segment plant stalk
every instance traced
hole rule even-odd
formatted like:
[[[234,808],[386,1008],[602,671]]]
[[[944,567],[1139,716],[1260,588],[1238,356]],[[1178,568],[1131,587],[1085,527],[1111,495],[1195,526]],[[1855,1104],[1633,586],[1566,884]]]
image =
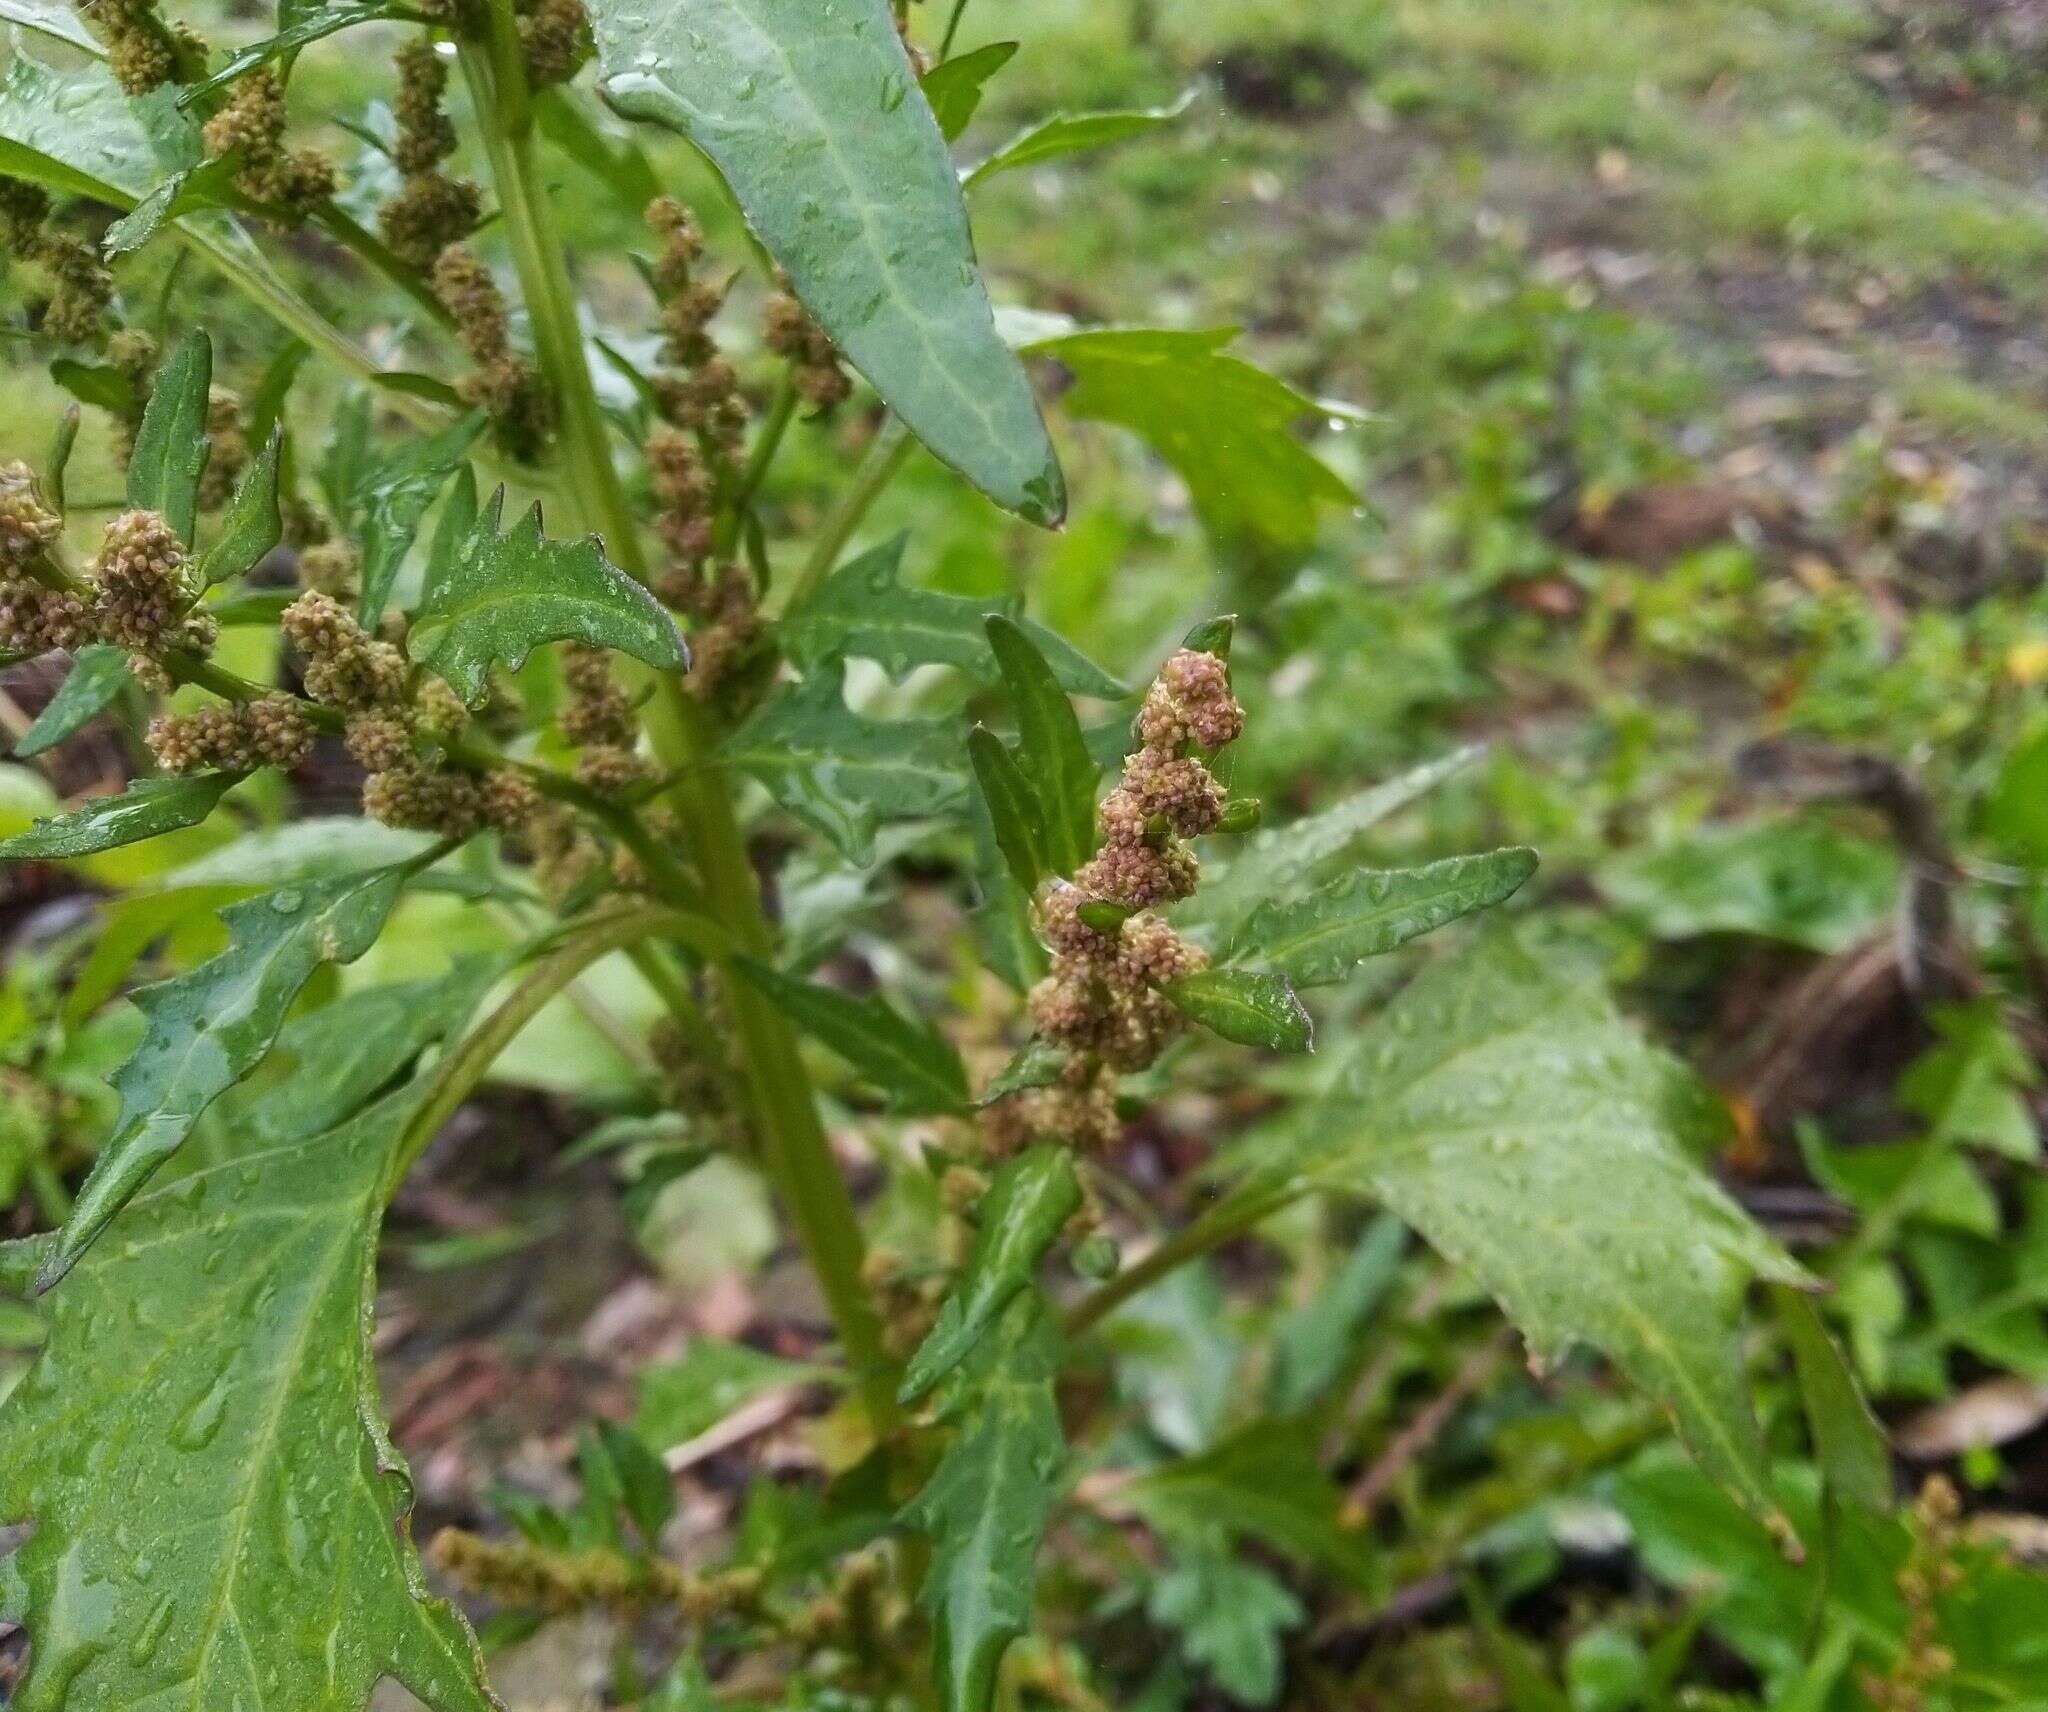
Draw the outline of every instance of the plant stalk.
[[[850,1193],[832,1154],[792,1029],[759,991],[733,975],[721,958],[718,977],[736,1033],[762,1155],[831,1311],[850,1366],[860,1373],[871,1424],[880,1435],[897,1420],[897,1368],[886,1352],[880,1319],[861,1276],[866,1248]],[[520,75],[517,64],[465,44],[463,54],[539,356],[562,412],[561,439],[584,525],[599,532],[615,562],[644,584],[650,572],[637,527],[612,458],[607,429],[591,379],[563,249],[539,183],[529,131],[515,134],[504,124],[496,77]],[[771,956],[774,942],[726,779],[715,759],[716,737],[709,715],[672,674],[663,673],[647,710],[650,734],[665,769],[682,775],[674,791],[709,911],[748,955]],[[492,27],[507,27],[510,8],[495,0]]]

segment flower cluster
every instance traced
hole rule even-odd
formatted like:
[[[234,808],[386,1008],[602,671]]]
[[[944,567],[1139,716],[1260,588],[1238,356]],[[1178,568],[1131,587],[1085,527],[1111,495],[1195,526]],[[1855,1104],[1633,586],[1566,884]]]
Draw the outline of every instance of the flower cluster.
[[[563,672],[567,694],[556,717],[564,737],[579,748],[577,776],[582,784],[606,794],[618,794],[647,780],[649,768],[636,749],[638,731],[633,702],[616,679],[603,649],[572,643],[563,650]]]
[[[492,418],[500,441],[515,458],[530,460],[538,454],[553,426],[552,406],[533,362],[513,349],[503,296],[487,268],[468,248],[452,244],[440,252],[432,266],[435,289],[450,312],[457,335],[476,367],[457,384],[464,402],[484,409]]]
[[[226,388],[215,386],[210,389],[207,425],[208,454],[196,501],[202,511],[213,511],[226,503],[249,460],[249,446],[241,401],[237,394]]]
[[[247,772],[265,764],[290,769],[306,761],[312,750],[315,731],[304,707],[294,696],[277,692],[243,703],[212,703],[187,713],[158,715],[147,729],[147,744],[166,772],[183,773],[212,769]]]
[[[720,355],[709,327],[723,300],[723,293],[698,276],[702,238],[681,204],[666,195],[649,204],[646,217],[664,241],[651,273],[661,301],[665,361],[673,365],[653,378],[664,423],[649,435],[646,449],[650,480],[657,506],[657,527],[671,560],[656,586],[663,600],[692,621],[692,670],[686,682],[692,694],[708,700],[732,689],[743,667],[760,660],[762,630],[755,579],[735,562],[715,563],[718,477],[710,460],[729,461],[744,433],[748,414],[732,364]]]
[[[42,189],[22,181],[0,176],[0,236],[10,257],[38,266],[53,284],[42,309],[41,328],[46,336],[64,343],[87,343],[97,339],[114,289],[111,275],[90,247],[53,229],[49,222],[50,204]]]
[[[0,654],[32,656],[54,649],[75,647],[92,638],[90,615],[84,602],[75,594],[45,582],[47,554],[62,534],[62,519],[42,503],[27,465],[18,462],[0,464]]]
[[[203,41],[183,22],[166,24],[157,11],[155,0],[88,0],[80,9],[97,29],[108,50],[109,66],[126,94],[142,95],[168,82],[187,82],[204,71],[206,51]]]
[[[134,508],[115,516],[107,526],[101,547],[90,568],[92,626],[97,639],[128,649],[132,654],[154,659],[173,648],[205,654],[217,639],[218,625],[210,616],[190,610],[198,592],[189,577],[185,550],[169,523],[156,512]]]
[[[1127,759],[1121,778],[1097,809],[1102,846],[1068,881],[1052,880],[1034,902],[1036,925],[1051,954],[1051,969],[1029,994],[1029,1012],[1040,1035],[1068,1053],[1057,1081],[1001,1100],[988,1113],[987,1132],[1000,1152],[1048,1135],[1082,1146],[1106,1146],[1117,1134],[1113,1077],[1149,1066],[1183,1023],[1162,988],[1206,966],[1206,955],[1151,910],[1194,891],[1198,863],[1185,841],[1216,829],[1224,817],[1224,793],[1195,749],[1212,752],[1239,736],[1244,720],[1220,656],[1184,649],[1168,660],[1148,693],[1137,721],[1141,747]]]
[[[809,316],[784,277],[778,280],[778,288],[768,296],[764,309],[764,338],[767,346],[790,363],[791,381],[800,399],[821,415],[844,402],[851,392],[851,381],[842,366],[837,348],[821,327]]]
[[[227,102],[204,126],[204,141],[209,154],[216,157],[236,151],[236,184],[243,193],[296,220],[333,195],[336,182],[332,163],[317,151],[285,148],[286,112],[283,85],[275,69],[266,65],[249,72],[236,82]]]
[[[447,174],[440,165],[455,152],[458,139],[442,105],[449,74],[447,62],[431,39],[421,35],[408,42],[395,55],[400,84],[395,102],[396,138],[392,156],[404,177],[400,187],[379,210],[380,231],[394,252],[415,268],[429,270],[445,247],[462,242],[475,230],[481,213],[481,195],[474,182]]]
[[[568,81],[592,55],[594,44],[590,22],[581,0],[515,0],[515,13],[527,81],[535,91]]]

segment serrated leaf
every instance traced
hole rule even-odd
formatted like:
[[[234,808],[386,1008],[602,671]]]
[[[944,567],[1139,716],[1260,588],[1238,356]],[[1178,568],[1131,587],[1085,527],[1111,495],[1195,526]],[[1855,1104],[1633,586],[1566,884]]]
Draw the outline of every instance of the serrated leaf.
[[[842,1057],[889,1100],[890,1110],[909,1115],[960,1113],[970,1109],[965,1070],[955,1047],[935,1030],[902,1015],[877,994],[857,998],[825,986],[792,978],[766,965],[742,958],[734,961],[747,979],[762,990],[794,1025]]]
[[[1053,116],[1032,126],[1004,144],[965,175],[962,186],[970,189],[993,177],[1070,153],[1097,148],[1168,126],[1184,115],[1194,96],[1191,91],[1169,107]]]
[[[819,830],[851,861],[865,865],[872,857],[875,828],[882,822],[940,816],[958,809],[967,796],[968,775],[962,738],[954,720],[869,720],[845,706],[840,665],[832,662],[777,692],[721,744],[721,758],[760,781],[783,808]]]
[[[1146,1606],[1152,1620],[1178,1632],[1185,1657],[1208,1672],[1218,1688],[1238,1704],[1261,1708],[1274,1702],[1281,1684],[1282,1632],[1303,1622],[1307,1611],[1271,1573],[1218,1551],[1198,1549],[1178,1556],[1174,1565],[1155,1582]]]
[[[1003,1652],[1030,1624],[1035,1559],[1051,1508],[1066,1445],[1052,1388],[1061,1353],[1050,1317],[1034,1292],[1013,1303],[994,1336],[984,1340],[969,1368],[957,1377],[948,1410],[964,1423],[927,1484],[904,1512],[903,1521],[932,1538],[934,1554],[921,1599],[933,1616],[943,1712],[988,1712]]]
[[[379,1419],[370,1335],[376,1241],[396,1143],[417,1102],[417,1086],[400,1090],[326,1130],[301,1129],[260,1148],[228,1126],[230,1158],[137,1198],[60,1292],[44,1301],[49,1333],[40,1355],[0,1407],[0,1517],[35,1528],[0,1571],[33,1644],[33,1662],[12,1703],[22,1712],[93,1706],[261,1712],[362,1712],[381,1677],[394,1676],[437,1712],[488,1712],[480,1653],[458,1613],[428,1593],[405,1529],[411,1486]],[[362,1020],[338,1005],[328,1016],[335,1036]],[[439,1034],[458,1026],[460,1012],[435,1001]],[[385,1080],[406,1062],[385,1055]]]
[[[1054,632],[1022,616],[1022,597],[1011,595],[980,599],[906,587],[899,578],[907,536],[900,535],[839,566],[782,624],[779,635],[790,658],[806,670],[837,656],[871,658],[897,679],[918,665],[939,664],[959,668],[988,683],[1000,674],[984,627],[989,616],[1000,615],[1018,624],[1043,654],[1060,683],[1071,692],[1109,700],[1125,696],[1127,688]]]
[[[978,1229],[968,1262],[930,1331],[906,1368],[898,1400],[912,1404],[963,1362],[1021,1292],[1031,1284],[1034,1271],[1082,1200],[1071,1155],[1065,1148],[1047,1145],[1032,1148],[1003,1164],[977,1205]]]
[[[1160,988],[1165,997],[1187,1016],[1226,1039],[1236,1043],[1280,1052],[1297,1053],[1313,1050],[1313,1025],[1285,975],[1212,967],[1171,981]]]
[[[1006,745],[985,727],[976,726],[968,735],[967,750],[993,837],[1012,878],[1027,897],[1034,892],[1050,865],[1041,843],[1040,806],[1037,796]]]
[[[599,48],[603,93],[617,112],[682,132],[717,164],[756,233],[789,275],[810,312],[920,441],[1003,507],[1050,526],[1064,515],[1065,494],[1057,463],[1020,363],[999,338],[975,260],[960,189],[941,134],[921,94],[886,0],[840,0],[827,10],[810,0],[598,0],[589,7]]]
[[[13,747],[16,758],[33,757],[66,739],[115,702],[133,679],[125,649],[97,643],[80,648],[62,684]]]
[[[198,579],[203,588],[249,573],[282,539],[283,527],[279,501],[279,475],[283,430],[274,424],[260,453],[245,473],[216,540],[199,558]]]
[[[1771,1292],[1782,1330],[1792,1351],[1801,1400],[1822,1476],[1836,1496],[1876,1511],[1889,1511],[1893,1501],[1890,1455],[1886,1439],[1845,1359],[1806,1294],[1779,1285]]]
[[[188,549],[194,544],[198,490],[210,450],[207,432],[212,364],[211,342],[203,328],[189,331],[158,371],[137,435],[127,474],[126,497],[129,505],[163,515]]]
[[[264,63],[360,23],[397,18],[417,19],[420,15],[411,8],[389,4],[387,0],[321,0],[320,4],[300,8],[290,20],[280,18],[280,30],[237,51],[212,76],[181,91],[178,105],[188,110]]]
[[[1091,856],[1096,846],[1095,795],[1100,769],[1083,735],[1076,713],[1042,652],[1016,624],[1000,615],[985,620],[986,635],[1008,690],[1019,729],[1018,765],[1037,799],[1042,821],[1041,847],[1052,873],[1069,876]]]
[[[1495,905],[1513,894],[1536,869],[1536,853],[1522,846],[1482,854],[1449,858],[1410,870],[1355,870],[1299,899],[1267,901],[1255,910],[1235,937],[1231,954],[1284,974],[1299,987],[1342,981],[1364,959],[1377,956],[1464,915]]]
[[[990,43],[966,53],[954,55],[932,68],[920,80],[921,88],[944,137],[950,143],[965,131],[981,103],[987,82],[1013,58],[1020,47],[1016,41]]]
[[[1032,354],[1053,357],[1073,373],[1074,383],[1061,397],[1061,408],[1072,417],[1114,423],[1142,436],[1185,481],[1197,512],[1212,535],[1228,540],[1251,534],[1285,547],[1306,548],[1316,537],[1318,508],[1327,505],[1354,506],[1358,501],[1349,486],[1306,448],[1293,432],[1296,422],[1329,414],[1328,408],[1223,349],[1235,336],[1234,328],[1202,331],[1107,329],[1062,336],[1026,347]]]
[[[117,796],[92,798],[67,813],[35,822],[29,829],[0,841],[0,861],[67,860],[92,854],[200,823],[207,818],[224,794],[245,775],[219,772],[139,780]]]
[[[1679,1136],[1698,1091],[1680,1065],[1641,1040],[1598,989],[1549,971],[1503,934],[1489,935],[1425,972],[1368,1026],[1290,1165],[1310,1183],[1373,1195],[1500,1299],[1539,1361],[1554,1362],[1575,1342],[1589,1342],[1669,1409],[1702,1467],[1761,1514],[1771,1512],[1762,1444],[1746,1392],[1740,1339],[1743,1293],[1755,1278],[1801,1286],[1807,1277],[1687,1156]]]
[[[455,553],[432,563],[407,641],[412,656],[448,681],[471,706],[482,700],[495,662],[516,670],[534,647],[566,638],[626,653],[662,671],[681,671],[688,657],[674,619],[651,594],[607,559],[595,535],[568,543],[544,539],[538,503],[507,531],[498,529],[505,491],[500,488]]]
[[[1262,1420],[1247,1426],[1202,1453],[1164,1464],[1134,1482],[1127,1493],[1134,1506],[1157,1525],[1174,1532],[1218,1531],[1233,1541],[1253,1539],[1307,1562],[1326,1567],[1360,1588],[1372,1584],[1373,1561],[1368,1542],[1341,1524],[1342,1498],[1317,1458],[1314,1429],[1302,1422]]]
[[[1284,827],[1262,831],[1216,876],[1205,872],[1201,889],[1173,909],[1175,922],[1213,924],[1223,929],[1223,941],[1228,944],[1243,921],[1267,899],[1288,896],[1352,851],[1367,831],[1407,807],[1470,764],[1483,752],[1479,746],[1468,746],[1347,797],[1325,809],[1290,822]]]
[[[426,511],[459,468],[488,423],[482,412],[470,412],[452,425],[431,435],[410,437],[372,462],[365,456],[360,465],[346,469],[347,487],[333,498],[363,553],[357,616],[366,628],[374,629],[381,616],[402,563],[415,538]]]
[[[122,1101],[120,1116],[82,1187],[38,1284],[46,1290],[71,1268],[121,1208],[183,1143],[205,1108],[258,1065],[276,1039],[293,999],[320,964],[352,962],[374,943],[411,869],[402,865],[284,888],[228,906],[219,913],[230,937],[226,950],[185,973],[143,988],[132,995],[145,1020],[144,1039],[111,1080]]]

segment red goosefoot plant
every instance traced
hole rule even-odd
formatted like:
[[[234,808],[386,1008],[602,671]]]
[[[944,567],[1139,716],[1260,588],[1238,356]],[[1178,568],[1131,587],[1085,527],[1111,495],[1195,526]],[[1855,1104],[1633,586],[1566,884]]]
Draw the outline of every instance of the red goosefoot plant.
[[[514,1510],[515,1537],[441,1536],[433,1556],[456,1582],[517,1612],[606,1605],[663,1625],[680,1660],[646,1703],[920,1704],[977,1712],[1002,1692],[1091,1707],[1113,1684],[1032,1615],[1042,1542],[1067,1505],[1106,1327],[1146,1292],[1311,1194],[1378,1204],[1492,1291],[1543,1362],[1585,1342],[1664,1406],[1707,1473],[1781,1530],[1744,1367],[1745,1296],[1769,1281],[1827,1442],[1858,1446],[1854,1390],[1799,1294],[1804,1275],[1690,1160],[1683,1076],[1586,982],[1497,930],[1469,937],[1283,1085],[1259,1147],[1197,1216],[1171,1226],[1117,1172],[1125,1126],[1191,1065],[1310,1051],[1305,991],[1518,890],[1536,859],[1514,848],[1383,871],[1358,859],[1369,830],[1449,772],[1457,757],[1274,830],[1224,781],[1247,720],[1231,677],[1232,620],[1202,621],[1135,692],[1006,599],[942,595],[903,578],[904,540],[851,551],[870,509],[919,443],[1004,512],[1057,527],[1065,489],[1023,358],[1066,374],[1060,408],[1150,437],[1213,534],[1294,534],[1346,489],[1290,432],[1310,402],[1197,333],[996,317],[971,250],[965,195],[992,177],[1168,122],[1156,112],[1050,117],[961,174],[948,149],[1011,49],[922,48],[889,0],[281,0],[273,35],[222,53],[146,0],[7,4],[21,38],[0,85],[0,195],[18,318],[64,385],[113,421],[127,490],[103,527],[65,497],[76,409],[35,454],[0,465],[0,659],[69,654],[69,674],[21,748],[45,750],[109,709],[130,719],[148,759],[134,781],[0,841],[5,861],[76,865],[118,846],[279,810],[279,780],[352,761],[364,822],[266,843],[269,865],[206,894],[226,944],[133,991],[134,1047],[111,1077],[120,1108],[56,1228],[0,1249],[0,1284],[36,1304],[42,1344],[0,1411],[0,1612],[30,1639],[18,1712],[185,1706],[227,1712],[359,1712],[388,1677],[440,1712],[495,1705],[477,1640],[414,1555],[405,1470],[380,1421],[369,1339],[378,1228],[396,1187],[517,1034],[599,960],[626,961],[660,1006],[657,1180],[732,1154],[763,1174],[831,1322],[810,1376],[843,1392],[835,1469],[795,1499],[764,1474],[726,1559],[683,1567],[660,1548],[675,1499],[658,1456],[615,1424],[587,1436],[578,1511]],[[1335,1378],[1252,1421],[1237,1454],[1123,1456],[1119,1521],[1208,1561],[1250,1540],[1352,1575],[1367,1555],[1295,1428]],[[799,859],[876,880],[913,843],[974,912],[982,963],[1009,1001],[940,1022],[925,980],[912,1008],[816,976],[847,927],[774,907]],[[293,70],[323,38],[363,29],[396,46],[395,101],[346,168],[287,136]],[[208,313],[276,324],[275,356],[234,390],[217,384],[207,329],[156,341],[130,319],[122,279],[160,249],[215,285]],[[549,188],[560,170],[635,214],[651,334],[584,300]],[[336,979],[426,895],[453,893],[520,925],[516,942],[400,983]],[[821,1116],[819,1075],[854,1129],[923,1140],[889,1169],[932,1207],[933,1249],[917,1263],[878,1246]],[[417,318],[400,339],[328,318],[282,266],[293,233],[380,282]],[[107,911],[73,997],[103,1005],[173,922],[145,892]],[[650,164],[649,129],[687,138],[745,219],[723,257]],[[770,504],[778,456],[820,434],[859,456],[823,512]],[[917,671],[953,712],[882,718],[868,686]],[[303,365],[339,399],[317,461],[296,454]]]

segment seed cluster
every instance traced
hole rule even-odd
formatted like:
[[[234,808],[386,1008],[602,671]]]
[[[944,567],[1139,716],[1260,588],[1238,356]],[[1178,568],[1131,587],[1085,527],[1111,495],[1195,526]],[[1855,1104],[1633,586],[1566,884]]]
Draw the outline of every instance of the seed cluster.
[[[468,248],[453,244],[440,252],[433,265],[433,285],[454,320],[457,335],[475,366],[457,385],[463,401],[486,411],[492,418],[500,443],[515,457],[527,461],[537,456],[553,426],[553,409],[534,364],[512,348],[504,299],[488,269]]]
[[[393,157],[404,177],[399,190],[379,209],[380,230],[393,251],[412,266],[428,271],[444,248],[462,242],[475,230],[482,209],[479,189],[472,181],[447,174],[441,164],[454,154],[458,139],[443,106],[449,66],[432,41],[423,35],[402,46],[395,57],[400,81],[395,107],[396,135]]]
[[[90,615],[84,602],[72,593],[45,584],[34,574],[45,565],[48,549],[61,537],[62,519],[42,503],[29,468],[17,461],[0,464],[0,654],[30,656],[61,648],[75,648],[92,637]]]
[[[582,0],[515,0],[515,11],[528,85],[537,91],[566,81],[590,58],[595,48],[591,28]]]
[[[1039,1034],[1068,1053],[1058,1081],[999,1101],[987,1114],[987,1132],[997,1151],[1009,1151],[1045,1135],[1083,1146],[1107,1146],[1117,1135],[1113,1077],[1149,1066],[1184,1022],[1161,988],[1206,966],[1206,954],[1150,911],[1194,891],[1197,861],[1185,841],[1216,829],[1224,816],[1224,792],[1194,748],[1211,753],[1241,734],[1244,713],[1230,691],[1226,664],[1214,654],[1184,649],[1167,661],[1148,693],[1137,721],[1141,747],[1127,759],[1120,781],[1098,808],[1101,849],[1067,881],[1053,880],[1034,901],[1035,924],[1052,955],[1050,971],[1029,993],[1028,1009]]]
[[[218,509],[232,496],[236,483],[248,464],[250,454],[242,405],[237,393],[219,386],[210,388],[207,425],[208,455],[196,500],[202,512]]]
[[[111,275],[92,248],[53,229],[49,221],[50,201],[40,188],[20,180],[0,177],[0,236],[10,257],[38,266],[50,280],[53,288],[42,306],[40,327],[45,336],[64,343],[89,343],[97,340],[114,291]]]
[[[332,163],[318,151],[286,149],[284,141],[287,120],[283,85],[275,69],[267,65],[246,73],[235,83],[226,104],[204,125],[203,137],[209,154],[216,157],[237,151],[236,184],[243,193],[274,208],[291,220],[301,219],[332,195],[337,183]]]
[[[843,368],[836,345],[801,305],[785,276],[780,276],[777,289],[768,296],[764,309],[764,339],[769,348],[790,363],[791,380],[799,397],[817,413],[828,412],[851,396],[851,380]]]
[[[709,327],[723,301],[723,291],[696,276],[703,252],[702,234],[678,200],[664,195],[649,203],[645,217],[663,242],[651,272],[661,304],[664,361],[673,366],[652,378],[663,416],[676,427],[701,435],[716,455],[727,455],[737,447],[746,427],[747,412],[733,367],[720,355]]]
[[[100,550],[89,570],[93,588],[91,613],[97,638],[151,658],[173,648],[204,654],[217,638],[218,626],[209,615],[189,611],[198,591],[192,585],[182,544],[168,522],[156,512],[136,508],[117,515],[108,524]]]

